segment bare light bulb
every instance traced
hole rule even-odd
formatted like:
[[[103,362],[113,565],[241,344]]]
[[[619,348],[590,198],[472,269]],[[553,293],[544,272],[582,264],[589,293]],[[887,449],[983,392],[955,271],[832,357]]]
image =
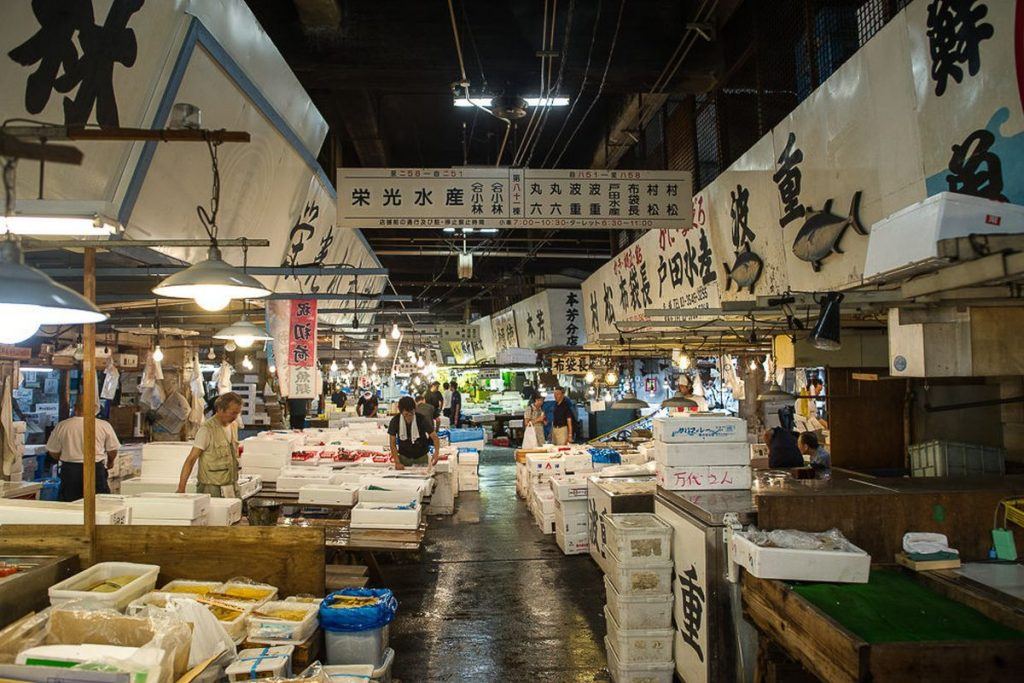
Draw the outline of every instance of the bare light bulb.
[[[207,355],[207,359],[211,360],[215,360],[216,357],[215,350],[211,347]]]
[[[164,358],[164,354],[159,344],[155,348],[152,354],[152,357],[155,362],[162,362]]]
[[[234,337],[234,341],[238,347],[243,348],[250,348],[253,344],[255,340],[252,336],[244,335],[241,335]]]
[[[604,378],[606,384],[611,385],[616,385],[618,382],[618,376],[616,372],[609,370],[606,374]]]
[[[352,360],[350,359],[347,364],[347,370],[350,372],[354,370],[354,364]]]
[[[593,371],[587,371],[584,378],[586,383],[590,384],[593,383],[595,379],[595,375]]]
[[[230,294],[218,288],[211,287],[197,293],[194,298],[197,305],[204,310],[213,312],[222,310],[230,303],[231,299]]]
[[[419,357],[416,362],[416,366],[417,368],[421,368],[425,367],[425,363],[422,357]]]
[[[384,337],[381,337],[380,342],[376,350],[377,356],[382,358],[387,356],[389,353],[389,348]]]
[[[26,340],[35,335],[40,325],[30,317],[11,316],[4,321],[4,325],[0,329],[0,343],[13,344]]]
[[[754,372],[757,368],[757,364],[755,360],[753,359],[752,358],[749,364],[749,369]]]
[[[679,368],[686,370],[690,365],[690,359],[688,355],[682,354],[679,359]]]
[[[390,335],[393,340],[397,340],[401,337],[401,333],[397,323],[393,323]]]
[[[242,364],[243,368],[247,370],[253,370],[253,364],[248,355],[245,355],[243,359]]]
[[[371,371],[375,373],[378,371],[378,366],[376,362],[374,362],[370,367]]]
[[[335,373],[338,371],[338,366],[336,362],[337,361],[332,360],[330,367],[330,372]]]
[[[236,344],[232,341],[228,341],[224,346],[225,351],[230,352],[234,352],[237,348]]]
[[[268,366],[268,371],[270,375],[276,374],[276,366],[272,364]]]

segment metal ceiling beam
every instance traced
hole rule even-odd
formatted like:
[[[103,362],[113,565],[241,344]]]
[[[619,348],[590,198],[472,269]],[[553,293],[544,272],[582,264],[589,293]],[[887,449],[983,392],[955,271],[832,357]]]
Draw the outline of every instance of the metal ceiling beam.
[[[263,297],[258,301],[277,300],[305,299],[345,301],[402,302],[412,302],[414,298],[410,295],[367,295],[355,293],[311,293],[283,292],[281,293],[273,293],[267,297]],[[105,294],[97,296],[97,302],[102,303],[133,302],[138,300],[139,294]],[[372,313],[374,309],[368,309],[363,313]],[[192,300],[181,300],[188,303]],[[167,300],[161,298],[161,303]]]
[[[607,260],[611,258],[611,253],[575,253],[539,252],[535,254],[525,251],[489,251],[472,251],[473,255],[480,258],[489,257],[521,257],[530,256],[541,259],[566,259]],[[406,250],[391,249],[375,250],[376,256],[446,256],[453,255],[458,252],[453,250],[423,249],[410,248]]]
[[[338,276],[387,276],[390,272],[385,268],[358,268],[343,266],[322,267],[318,266],[246,266],[246,272],[251,275],[272,276],[276,275],[317,276],[331,277]],[[185,269],[190,265],[159,265],[157,266],[120,267],[100,267],[96,269],[96,277],[132,278],[137,277],[165,277]],[[39,268],[50,277],[82,277],[84,269],[76,267],[58,268],[57,267]]]
[[[100,239],[63,239],[57,240],[41,239],[27,236],[22,238],[22,246],[24,251],[40,251],[58,249],[68,249],[92,247],[111,250],[128,247],[207,247],[211,245],[209,239],[164,239],[142,240]],[[253,248],[270,246],[270,241],[266,239],[233,238],[231,239],[218,239],[217,243],[219,247],[248,247]]]
[[[368,308],[324,308],[318,307],[318,314],[369,314],[387,316],[422,315],[428,315],[431,313],[429,309],[421,308],[410,308],[406,309],[396,308],[390,309]]]

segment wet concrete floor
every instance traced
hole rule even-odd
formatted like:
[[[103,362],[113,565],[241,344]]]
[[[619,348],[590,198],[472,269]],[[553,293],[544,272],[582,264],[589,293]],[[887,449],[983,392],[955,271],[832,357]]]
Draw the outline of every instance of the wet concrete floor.
[[[601,571],[588,555],[564,556],[552,536],[541,534],[524,502],[516,498],[514,455],[512,449],[486,448],[481,456],[479,492],[464,492],[458,497],[455,516],[430,518],[426,544],[420,563],[381,564],[386,583],[399,599],[399,612],[391,627],[391,645],[396,651],[393,676],[405,683],[417,681],[609,681],[603,642],[605,627],[602,610],[605,600]]]

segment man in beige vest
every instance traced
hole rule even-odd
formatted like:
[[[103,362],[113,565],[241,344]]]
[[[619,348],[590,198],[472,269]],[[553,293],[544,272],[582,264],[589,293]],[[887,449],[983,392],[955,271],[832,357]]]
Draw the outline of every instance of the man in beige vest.
[[[203,422],[196,434],[193,447],[183,465],[177,492],[184,493],[192,470],[198,459],[197,492],[208,494],[213,497],[223,497],[222,488],[230,485],[234,490],[234,497],[240,498],[238,487],[238,458],[237,419],[242,407],[242,398],[237,394],[230,392],[218,397],[214,404],[215,414]]]

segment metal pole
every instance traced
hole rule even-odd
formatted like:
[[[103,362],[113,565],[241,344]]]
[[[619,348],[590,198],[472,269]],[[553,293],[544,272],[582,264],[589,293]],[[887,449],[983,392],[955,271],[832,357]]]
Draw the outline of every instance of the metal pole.
[[[83,353],[81,393],[84,410],[83,449],[83,510],[85,531],[88,544],[88,564],[93,564],[96,559],[96,520],[95,516],[96,498],[96,471],[95,467],[96,429],[95,411],[96,407],[95,338],[95,325],[86,323],[83,327]],[[84,297],[91,301],[95,301],[95,248],[89,247],[84,250],[84,268],[83,291]]]

